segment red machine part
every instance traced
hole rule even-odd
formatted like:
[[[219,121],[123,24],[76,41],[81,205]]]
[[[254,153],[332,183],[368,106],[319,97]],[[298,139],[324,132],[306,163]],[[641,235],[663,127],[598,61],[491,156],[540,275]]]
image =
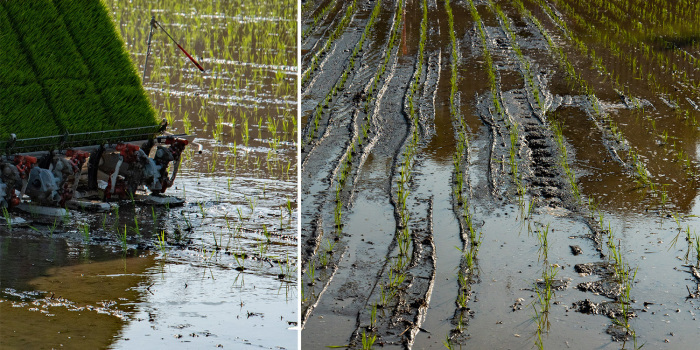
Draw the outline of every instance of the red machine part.
[[[105,198],[110,199],[114,194],[119,198],[123,199],[127,197],[127,189],[126,182],[123,180],[118,178],[113,185],[112,180],[112,176],[110,176],[108,181],[108,185],[105,191]],[[137,153],[141,148],[137,145],[121,143],[114,148],[120,153],[124,163],[133,163],[138,161]],[[119,171],[119,169],[115,169],[115,172]],[[112,192],[112,188],[114,189],[113,194]]]
[[[169,138],[165,140],[165,145],[170,145],[172,146],[168,149],[171,153],[175,163],[179,162],[180,157],[185,148],[189,143],[189,141],[185,139]],[[161,186],[160,193],[164,193],[167,189],[173,185],[173,180],[168,177],[167,168],[166,166],[163,166],[160,171]]]
[[[69,161],[72,166],[72,168],[74,175],[74,183],[70,184],[67,180],[63,184],[61,194],[61,200],[60,205],[62,206],[73,197],[74,193],[74,185],[79,181],[79,177],[81,173],[81,170],[84,164],[90,156],[90,153],[83,151],[70,149],[66,151],[66,156],[70,158]]]
[[[108,185],[106,189],[104,194],[106,199],[110,199],[114,195],[121,199],[127,198],[126,182],[122,179],[118,178],[114,187],[114,193],[111,192],[112,185],[111,176],[108,181]]]
[[[21,179],[27,179],[32,168],[37,162],[37,158],[35,157],[28,156],[16,155],[14,161],[16,167],[19,172]]]
[[[60,205],[61,207],[65,206],[65,203],[71,199],[72,199],[74,193],[73,188],[73,186],[66,181],[65,183],[64,181],[62,188]]]
[[[16,206],[20,204],[20,200],[19,198],[14,191],[13,189],[11,192],[11,197],[9,203],[11,207],[12,207]]]
[[[116,150],[120,153],[123,158],[125,163],[132,163],[136,161],[137,157],[136,152],[140,151],[140,147],[137,145],[120,143],[116,146]]]
[[[70,158],[70,161],[73,167],[73,173],[79,173],[83,166],[86,160],[90,157],[90,153],[85,151],[75,150],[70,149],[66,151],[66,156]]]
[[[28,156],[16,155],[14,159],[15,167],[17,168],[19,175],[22,180],[28,179],[29,174],[34,165],[38,162],[36,157]],[[11,190],[9,202],[10,206],[16,206],[20,204],[20,198],[16,194],[14,190]]]

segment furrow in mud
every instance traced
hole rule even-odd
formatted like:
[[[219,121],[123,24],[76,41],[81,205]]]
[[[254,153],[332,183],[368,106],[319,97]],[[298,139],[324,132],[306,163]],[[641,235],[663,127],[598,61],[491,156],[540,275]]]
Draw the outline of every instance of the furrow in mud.
[[[329,109],[324,114],[329,124],[324,130],[324,134],[311,145],[302,148],[302,193],[304,204],[302,208],[302,237],[304,249],[302,253],[302,261],[307,261],[316,251],[320,243],[323,230],[323,208],[329,209],[332,199],[333,189],[337,182],[336,176],[343,166],[344,156],[357,137],[359,106],[358,96],[362,96],[368,78],[374,71],[373,67],[380,58],[371,50],[364,49],[358,58],[359,68],[350,70],[349,82],[333,99]],[[313,96],[304,93],[304,101],[315,101]],[[366,46],[373,47],[372,42]],[[365,159],[364,155],[359,159]],[[363,155],[364,150],[360,150]]]
[[[406,348],[411,348],[420,329],[426,313],[435,279],[436,256],[434,237],[435,230],[434,211],[434,172],[429,170],[422,154],[427,150],[424,137],[420,137],[414,163],[411,167],[413,172],[410,182],[410,195],[406,201],[407,212],[410,219],[408,226],[412,251],[405,268],[398,268],[394,273],[405,275],[405,280],[397,289],[396,301],[391,303],[386,315],[379,316],[375,326],[371,327],[371,306],[358,317],[358,328],[355,333],[355,339],[359,344],[363,332],[367,333],[371,331],[379,337],[377,341],[387,345],[396,345]],[[408,135],[412,135],[415,127],[419,134],[427,136],[428,126],[435,122],[429,119],[434,115],[433,99],[439,78],[440,68],[440,52],[433,51],[425,55],[427,63],[422,65],[421,71],[414,72],[413,78],[419,76],[421,89],[412,97],[416,107],[418,124],[411,125]],[[401,247],[397,248],[392,241],[390,259],[401,259]],[[413,141],[409,136],[404,141],[400,154],[404,154]],[[395,212],[396,219],[399,224],[397,232],[403,229],[401,214]],[[398,169],[394,174],[393,183],[401,181]],[[392,200],[395,207],[399,205],[400,201],[395,195]],[[404,106],[404,114],[410,116],[409,106]],[[390,269],[395,269],[404,263],[393,263]],[[375,294],[374,301],[382,298]],[[401,163],[396,163],[394,167],[399,168]],[[440,221],[441,230],[445,229]],[[386,283],[385,279],[378,283]]]
[[[305,69],[310,66],[310,62],[317,56],[323,54],[323,48],[328,40],[334,41],[334,39],[330,39],[334,30],[340,25],[344,16],[348,6],[351,6],[352,2],[344,2],[329,12],[325,23],[322,23],[316,31],[321,32],[317,35],[313,35],[301,46],[302,54],[302,66]]]
[[[307,6],[314,8],[306,10],[302,17],[308,19],[302,23],[302,39],[301,46],[305,55],[310,50],[309,45],[310,42],[318,43],[318,39],[309,38],[321,27],[328,31],[328,26],[323,26],[323,24],[327,19],[332,17],[333,9],[337,7],[338,3],[334,0],[327,0],[323,1],[319,1]]]
[[[387,217],[386,225],[381,223],[374,223],[375,232],[367,232],[361,228],[367,224],[362,222],[362,209],[385,206],[390,203],[388,195],[390,187],[387,162],[392,162],[394,155],[390,154],[371,154],[371,161],[362,162],[362,167],[367,168],[368,177],[360,168],[355,182],[358,187],[376,188],[376,191],[365,190],[354,202],[363,204],[345,217],[339,245],[351,246],[351,252],[347,254],[339,261],[338,272],[334,278],[336,284],[325,294],[330,296],[325,300],[320,300],[315,309],[324,314],[338,302],[338,298],[344,299],[341,292],[352,294],[350,302],[344,306],[342,314],[355,318],[367,301],[368,295],[363,295],[374,288],[372,280],[366,281],[367,275],[380,275],[387,260],[386,251],[390,244],[393,231],[382,233],[384,227],[388,230],[396,225],[393,215]],[[395,100],[399,92],[405,91],[409,77],[404,68],[397,65],[399,48],[393,49],[394,57],[391,69],[386,78],[387,83],[381,90],[377,106],[376,129],[372,132],[377,135],[388,134],[396,137],[381,138],[373,142],[380,143],[379,148],[384,151],[392,149],[397,153],[402,135],[406,133],[405,121],[397,104],[384,105],[384,95],[390,95],[390,100]],[[315,334],[321,329],[311,313],[305,323],[305,334]],[[316,336],[310,336],[303,341],[309,344],[329,345],[329,339],[321,339]],[[385,252],[377,255],[373,246],[368,249],[373,253],[365,256],[364,250],[368,248],[362,246],[365,241],[378,246],[377,250]],[[351,334],[356,327],[353,323],[346,331],[338,330],[338,334],[347,334],[345,339],[350,340]],[[385,171],[376,172],[377,166]],[[374,215],[383,209],[373,211]],[[399,131],[403,124],[404,132]],[[398,95],[398,100],[402,100],[402,96]],[[357,113],[353,119],[357,121]],[[342,313],[336,309],[336,314]],[[388,126],[392,130],[385,130]],[[337,335],[333,339],[338,340]]]

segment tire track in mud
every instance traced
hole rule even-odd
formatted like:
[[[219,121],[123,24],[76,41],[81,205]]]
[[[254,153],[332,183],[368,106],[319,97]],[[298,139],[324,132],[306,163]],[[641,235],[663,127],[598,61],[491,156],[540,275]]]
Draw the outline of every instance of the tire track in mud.
[[[516,125],[518,129],[519,168],[525,173],[524,177],[530,196],[547,200],[544,204],[550,207],[565,207],[570,210],[579,211],[576,202],[572,200],[571,191],[567,190],[563,175],[556,166],[555,157],[558,153],[553,141],[552,132],[547,128],[543,119],[536,111],[534,98],[522,79],[519,84],[508,80],[513,73],[525,75],[517,64],[518,60],[507,44],[508,40],[502,28],[487,26],[489,49],[493,53],[494,63],[498,70],[497,74],[498,98],[503,106],[505,116],[508,120],[507,124]],[[505,119],[494,117],[488,105],[489,97],[481,97],[480,107],[482,118],[492,125],[491,130],[492,148],[497,155],[507,153],[507,135],[511,133],[504,124]],[[497,291],[480,285],[476,287],[477,291],[486,295],[500,295]],[[501,169],[500,173],[492,173],[494,179],[502,178],[501,183],[508,184],[506,169]],[[478,203],[477,207],[491,207],[501,201],[497,192],[493,198],[498,200],[494,203]],[[506,195],[508,191],[502,190],[503,197],[514,197]],[[481,261],[480,265],[493,263],[491,261]],[[493,172],[494,166],[488,166],[488,171]],[[479,321],[478,312],[474,321]],[[491,218],[483,222],[495,221]],[[589,220],[579,219],[585,222]]]
[[[486,29],[489,38],[488,43],[495,44],[488,49],[493,52],[494,62],[499,70],[499,98],[512,125],[517,125],[520,142],[519,167],[523,168],[524,177],[528,193],[534,198],[544,198],[546,207],[555,208],[567,208],[564,214],[583,224],[592,232],[583,236],[599,237],[602,230],[586,213],[571,186],[575,186],[575,178],[570,186],[565,180],[567,175],[562,173],[562,166],[557,166],[555,158],[566,160],[561,150],[557,150],[554,141],[556,137],[548,126],[549,121],[545,113],[536,107],[541,104],[535,94],[542,90],[544,96],[552,96],[543,86],[547,86],[547,78],[539,73],[537,77],[538,84],[543,84],[536,90],[534,84],[529,87],[523,83],[528,79],[527,67],[535,67],[534,70],[542,70],[531,64],[517,63],[519,58],[513,55],[512,47],[504,44],[509,40],[503,21],[499,18],[500,28],[491,27]],[[509,70],[519,72],[522,76],[521,87],[509,90],[505,89],[504,78]],[[486,295],[497,295],[496,290],[488,289]],[[505,140],[500,141],[501,148],[505,148]],[[483,293],[483,285],[477,288]],[[508,64],[516,61],[515,67]],[[616,293],[613,297],[617,298],[621,295]],[[613,285],[613,289],[621,287]],[[480,266],[484,266],[483,259]],[[565,226],[564,223],[556,226]],[[532,39],[527,42],[532,44]]]

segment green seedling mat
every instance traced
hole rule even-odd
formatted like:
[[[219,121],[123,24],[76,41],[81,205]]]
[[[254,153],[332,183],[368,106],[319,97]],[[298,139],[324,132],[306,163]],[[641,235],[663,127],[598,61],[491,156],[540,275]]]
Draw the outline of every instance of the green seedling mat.
[[[104,142],[128,141],[145,138],[156,133],[160,128],[155,112],[141,84],[141,80],[107,9],[102,0],[33,0],[0,2],[0,44],[3,49],[3,58],[0,62],[0,153],[22,152],[97,144]],[[10,142],[11,133],[16,135],[17,142]]]

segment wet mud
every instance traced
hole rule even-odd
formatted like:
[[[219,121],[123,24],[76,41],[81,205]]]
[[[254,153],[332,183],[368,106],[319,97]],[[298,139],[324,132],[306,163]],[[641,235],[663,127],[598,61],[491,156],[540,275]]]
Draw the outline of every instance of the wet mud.
[[[603,349],[647,347],[672,348],[690,344],[671,333],[692,338],[698,297],[695,254],[697,139],[697,72],[687,52],[698,52],[698,43],[664,52],[644,35],[650,30],[628,22],[624,11],[634,11],[658,31],[672,30],[653,20],[662,13],[648,14],[620,0],[600,9],[577,0],[475,1],[399,1],[360,1],[345,30],[331,40],[317,38],[336,28],[342,14],[329,12],[315,24],[311,14],[322,12],[327,2],[310,3],[302,14],[302,30],[309,28],[303,65],[309,65],[314,54],[323,54],[323,63],[309,73],[308,84],[302,86],[302,347],[316,350],[328,346],[409,348],[556,348],[590,346]],[[617,23],[625,31],[604,34],[600,29]],[[680,19],[688,14],[671,11]],[[675,73],[664,67],[673,62]]]

